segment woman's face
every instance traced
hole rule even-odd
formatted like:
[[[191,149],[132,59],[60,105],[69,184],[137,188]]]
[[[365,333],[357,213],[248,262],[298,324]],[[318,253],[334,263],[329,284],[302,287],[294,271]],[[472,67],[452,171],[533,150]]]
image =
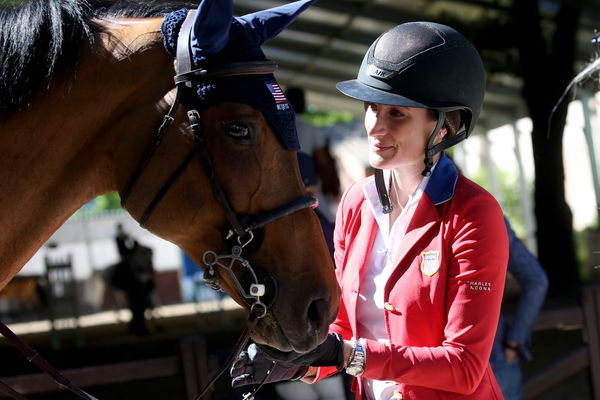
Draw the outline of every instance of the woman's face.
[[[369,145],[369,160],[372,167],[382,169],[391,169],[412,166],[422,167],[425,155],[425,150],[429,137],[433,131],[437,121],[431,118],[431,113],[425,108],[412,108],[370,103],[365,103],[365,127],[367,132]],[[437,142],[441,139],[441,135],[445,133],[445,128],[438,135]]]

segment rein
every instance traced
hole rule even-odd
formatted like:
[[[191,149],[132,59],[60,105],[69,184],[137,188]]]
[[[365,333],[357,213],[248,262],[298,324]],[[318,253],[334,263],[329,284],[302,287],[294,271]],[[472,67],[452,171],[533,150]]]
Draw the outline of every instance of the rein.
[[[254,231],[300,210],[316,206],[316,198],[306,195],[259,215],[241,217],[232,207],[216,176],[212,160],[205,144],[201,123],[201,114],[196,110],[189,110],[187,114],[194,139],[194,147],[147,206],[139,222],[143,227],[160,201],[193,159],[196,154],[200,155],[205,173],[210,180],[214,197],[220,204],[231,227],[225,239],[236,236],[237,244],[233,245],[230,254],[220,255],[210,249],[204,252],[203,259],[205,284],[216,290],[221,290],[218,271],[226,272],[231,278],[250,310],[248,321],[233,350],[225,363],[202,389],[196,399],[201,399],[221,375],[232,366],[239,353],[243,350],[259,320],[267,314],[268,307],[261,299],[267,292],[266,284],[260,282],[256,273],[248,260],[242,257],[243,248],[254,239]],[[278,66],[272,61],[256,61],[231,63],[209,69],[200,68],[192,70],[192,62],[189,45],[190,35],[196,10],[190,10],[180,29],[177,44],[175,85],[177,93],[175,99],[157,132],[148,146],[143,157],[126,185],[121,198],[124,206],[135,184],[151,158],[173,120],[181,97],[181,91],[191,89],[195,81],[245,75],[272,74]],[[250,274],[252,282],[246,290],[233,269],[236,264],[241,264],[242,269]]]
[[[11,330],[4,323],[0,322],[0,333],[14,346],[24,355],[27,360],[52,377],[55,382],[61,387],[72,392],[79,397],[86,400],[99,400],[74,384],[57,370],[28,345]],[[0,382],[0,392],[4,391],[8,395],[17,400],[27,400],[27,398],[17,392],[1,381]]]

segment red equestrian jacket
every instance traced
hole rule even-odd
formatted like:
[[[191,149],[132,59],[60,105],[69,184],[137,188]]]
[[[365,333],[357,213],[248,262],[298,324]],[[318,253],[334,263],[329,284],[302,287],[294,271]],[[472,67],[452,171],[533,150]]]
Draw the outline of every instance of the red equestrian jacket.
[[[396,398],[415,400],[486,400],[503,399],[488,361],[498,321],[504,286],[508,254],[507,234],[501,209],[494,198],[486,191],[460,174],[452,162],[442,154],[413,215],[402,243],[401,258],[386,284],[384,295],[384,314],[390,345],[368,339],[364,377],[377,380],[389,380],[397,382]],[[357,336],[357,299],[361,291],[361,282],[378,227],[363,194],[363,185],[370,177],[353,185],[345,192],[338,209],[335,233],[335,250],[336,272],[342,295],[339,314],[329,331],[340,333],[346,340]],[[319,368],[317,380],[336,373],[335,368]],[[358,400],[362,398],[362,382],[356,378],[352,384]]]

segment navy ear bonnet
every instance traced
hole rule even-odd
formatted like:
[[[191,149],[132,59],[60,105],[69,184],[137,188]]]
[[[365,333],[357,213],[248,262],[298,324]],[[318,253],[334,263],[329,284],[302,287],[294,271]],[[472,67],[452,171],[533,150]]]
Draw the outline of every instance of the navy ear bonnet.
[[[218,67],[228,63],[250,61],[263,61],[267,59],[260,47],[263,42],[272,38],[294,20],[298,14],[310,5],[315,0],[303,0],[272,9],[240,17],[232,17],[230,13],[231,2],[226,0],[217,0],[212,7],[204,4],[210,1],[204,0],[199,8],[199,13],[203,13],[202,7],[212,9],[208,12],[219,13],[215,18],[223,20],[222,29],[229,31],[217,38],[205,38],[204,48],[197,38],[209,36],[216,29],[207,26],[207,32],[199,32],[194,27],[191,49],[194,68],[205,68]],[[200,112],[223,102],[234,102],[247,104],[259,110],[279,136],[284,146],[292,151],[300,148],[297,136],[294,111],[272,74],[220,78],[194,83],[194,93],[185,90],[182,96],[182,103],[189,107],[194,107]],[[161,28],[165,48],[175,58],[177,37],[188,10],[182,9],[166,15]],[[211,15],[202,17],[213,25],[215,20]],[[218,40],[224,43],[220,46],[212,45]],[[202,21],[200,16],[195,21]]]

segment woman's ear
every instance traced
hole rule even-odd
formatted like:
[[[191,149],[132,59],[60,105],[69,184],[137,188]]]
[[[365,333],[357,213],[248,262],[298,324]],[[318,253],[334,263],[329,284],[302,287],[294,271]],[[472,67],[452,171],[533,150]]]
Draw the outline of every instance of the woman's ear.
[[[442,139],[446,136],[447,132],[447,128],[445,126],[440,129],[438,135],[439,133],[440,138],[442,138]]]

